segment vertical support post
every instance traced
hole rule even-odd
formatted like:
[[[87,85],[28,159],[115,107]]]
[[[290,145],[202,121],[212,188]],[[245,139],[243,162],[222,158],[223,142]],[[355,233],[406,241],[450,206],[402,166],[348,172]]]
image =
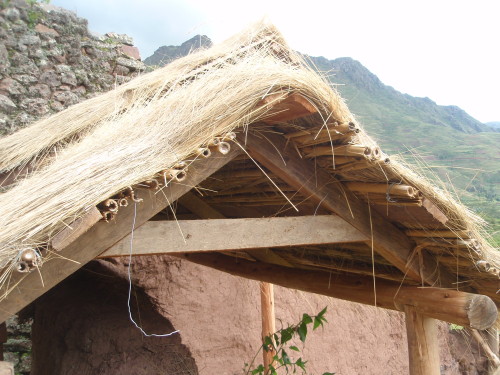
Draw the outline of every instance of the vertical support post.
[[[486,334],[487,342],[490,348],[495,355],[499,356],[499,340],[498,331],[496,327],[493,327],[483,332],[487,333]],[[497,373],[497,367],[490,359],[489,364],[489,374],[495,374],[496,371]]]
[[[417,313],[416,309],[411,306],[405,305],[404,309],[406,322],[409,358],[409,370],[410,375],[440,375],[439,350],[437,339],[437,331],[436,320]]]
[[[274,300],[274,289],[272,284],[265,282],[260,282],[261,298],[262,329],[262,338],[270,335],[276,331],[275,321]],[[276,353],[273,351],[263,351],[263,357],[264,367],[268,370],[269,365],[273,363],[273,357]]]

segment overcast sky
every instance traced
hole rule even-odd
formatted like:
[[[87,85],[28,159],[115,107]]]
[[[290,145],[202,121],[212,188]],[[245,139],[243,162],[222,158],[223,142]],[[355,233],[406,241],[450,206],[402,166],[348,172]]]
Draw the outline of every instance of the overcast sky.
[[[257,0],[247,1],[209,0],[52,0],[51,3],[74,11],[80,16],[88,19],[90,30],[102,33],[113,31],[132,36],[143,58],[149,57],[160,45],[177,45],[197,34],[205,34],[215,42],[222,41],[251,23],[267,16],[280,29],[291,46],[301,52],[316,56],[322,55],[330,59],[347,56],[357,59],[386,84],[414,96],[429,97],[441,105],[457,105],[482,122],[500,121],[500,1],[496,0],[330,0],[287,1]]]

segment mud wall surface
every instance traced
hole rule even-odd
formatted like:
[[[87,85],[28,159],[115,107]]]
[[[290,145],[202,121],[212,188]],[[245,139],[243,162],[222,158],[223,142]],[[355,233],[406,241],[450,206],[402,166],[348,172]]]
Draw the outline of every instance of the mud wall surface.
[[[128,285],[124,279],[109,272],[98,263],[94,262],[47,293],[36,302],[32,335],[33,344],[32,375],[60,374],[97,375],[139,375],[166,374],[193,375],[198,374],[195,363],[187,347],[182,345],[180,334],[162,338],[156,337],[145,337],[130,321],[126,302],[128,294]],[[135,307],[140,306],[140,312],[133,316],[146,332],[173,332],[174,328],[168,319],[158,313],[149,299],[140,288],[134,288],[132,303]]]
[[[225,375],[242,374],[243,363],[251,361],[259,347],[261,326],[259,283],[230,275],[168,256],[134,257],[132,264],[133,283],[144,289],[160,314],[168,318],[175,328],[179,329],[183,344],[189,348],[201,375]],[[303,313],[316,314],[326,306],[328,323],[323,330],[319,329],[308,336],[302,357],[308,360],[309,373],[318,374],[329,371],[344,375],[367,374],[408,374],[408,360],[404,316],[399,313],[279,287],[275,287],[275,298],[277,326],[298,322]],[[484,372],[485,360],[478,355],[478,347],[460,333],[451,333],[447,324],[442,323],[439,328],[440,350],[442,374],[478,374]],[[105,261],[113,272],[124,276],[128,265],[126,259]]]

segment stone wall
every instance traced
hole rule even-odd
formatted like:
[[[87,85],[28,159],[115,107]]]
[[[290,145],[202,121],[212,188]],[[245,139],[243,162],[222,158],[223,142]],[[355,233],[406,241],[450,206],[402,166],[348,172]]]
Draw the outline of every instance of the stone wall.
[[[127,81],[147,68],[140,60],[139,51],[128,36],[112,33],[101,36],[89,33],[86,19],[79,18],[72,12],[52,6],[35,4],[31,6],[20,0],[0,0],[0,135],[10,133],[31,123],[35,120],[62,110],[73,104],[110,89],[115,85]]]
[[[110,33],[102,36],[91,33],[87,27],[87,20],[79,18],[72,12],[49,5],[35,4],[31,6],[23,0],[0,0],[0,136],[9,134],[43,117],[53,114],[81,101],[111,89],[116,85],[128,81],[147,69],[141,60],[138,48],[133,46],[132,38],[122,34]],[[31,369],[31,318],[20,323],[18,317],[14,316],[7,321],[8,340],[4,345],[4,359],[15,364],[16,374],[29,374]]]

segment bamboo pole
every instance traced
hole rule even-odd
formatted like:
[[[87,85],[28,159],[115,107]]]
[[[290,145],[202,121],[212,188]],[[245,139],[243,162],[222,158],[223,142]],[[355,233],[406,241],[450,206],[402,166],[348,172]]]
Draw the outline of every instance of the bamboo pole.
[[[320,146],[312,148],[304,149],[305,156],[309,158],[313,157],[333,155],[357,157],[370,157],[372,153],[372,149],[370,147],[361,145],[343,145],[339,146]]]
[[[262,326],[262,337],[263,343],[266,336],[272,336],[276,331],[275,321],[274,298],[274,289],[272,284],[265,282],[261,282],[260,285],[261,304]],[[274,364],[273,363],[273,356],[275,355],[275,351],[272,350],[268,351],[263,350],[263,357],[264,367],[266,370],[266,375],[270,365]]]
[[[406,305],[404,307],[407,334],[409,361],[409,375],[440,375],[439,350],[437,338],[437,333],[436,320],[425,316],[419,313],[415,307]]]
[[[350,190],[361,193],[371,193],[386,194],[392,197],[393,196],[411,198],[415,198],[419,197],[419,191],[413,187],[408,185],[400,184],[392,184],[381,183],[383,184],[375,183],[353,182],[348,182],[344,184]]]

